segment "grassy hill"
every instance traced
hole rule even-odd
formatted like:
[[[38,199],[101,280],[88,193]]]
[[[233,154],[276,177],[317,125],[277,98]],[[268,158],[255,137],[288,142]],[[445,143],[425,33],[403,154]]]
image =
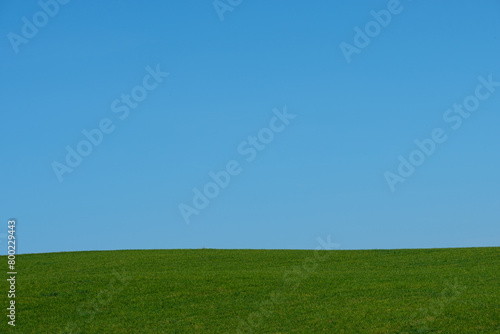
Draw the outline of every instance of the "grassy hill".
[[[464,248],[460,249],[337,251],[265,250],[147,250],[57,253],[21,255],[17,257],[16,328],[7,325],[8,283],[4,280],[0,301],[4,313],[0,333],[141,333],[419,333],[500,333],[500,248]],[[7,269],[7,258],[3,255],[0,259]]]

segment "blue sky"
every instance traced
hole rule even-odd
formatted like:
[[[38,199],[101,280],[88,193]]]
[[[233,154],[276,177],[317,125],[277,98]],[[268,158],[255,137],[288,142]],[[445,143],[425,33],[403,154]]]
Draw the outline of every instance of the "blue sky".
[[[415,1],[387,1],[283,2],[225,1],[199,1],[103,3],[38,1],[4,2],[0,5],[2,105],[0,186],[1,254],[6,254],[7,219],[17,218],[18,253],[89,250],[171,248],[316,248],[316,238],[329,236],[344,249],[500,246],[500,180],[499,171],[500,77],[500,3],[496,1],[440,3]],[[227,170],[229,164],[234,175],[223,172],[218,186],[209,174]],[[68,147],[79,155],[67,164]],[[453,109],[463,103],[472,111]],[[93,145],[81,131],[93,134]],[[428,144],[420,149],[414,140]],[[204,199],[195,199],[196,188]]]

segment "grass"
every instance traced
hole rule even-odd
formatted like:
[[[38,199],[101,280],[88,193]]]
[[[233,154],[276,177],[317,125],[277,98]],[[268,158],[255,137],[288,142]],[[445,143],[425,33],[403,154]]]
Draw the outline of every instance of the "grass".
[[[0,301],[4,313],[0,333],[100,333],[342,333],[500,333],[500,247],[449,249],[334,251],[281,250],[144,250],[31,254],[17,256],[16,328],[7,325],[8,283],[4,280]],[[1,256],[0,261],[7,264],[7,256]]]

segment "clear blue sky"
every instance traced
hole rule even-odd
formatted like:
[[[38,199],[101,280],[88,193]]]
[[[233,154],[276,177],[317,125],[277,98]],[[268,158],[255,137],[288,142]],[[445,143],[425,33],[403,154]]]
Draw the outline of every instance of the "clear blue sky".
[[[1,254],[6,252],[7,219],[17,218],[18,253],[90,250],[169,248],[316,248],[316,238],[330,236],[342,249],[500,246],[500,85],[500,2],[493,0],[444,2],[392,1],[280,1],[218,2],[219,14],[211,1],[99,2],[74,1],[45,8],[52,16],[42,13],[38,1],[8,1],[0,4],[1,49],[1,159],[0,172]],[[225,170],[229,162],[240,172],[200,211],[193,206],[194,188],[201,190],[212,181],[209,173]],[[418,147],[414,141],[432,138],[434,129],[441,129],[441,143],[427,144],[432,155],[413,154],[412,159],[426,159],[404,178],[398,172],[401,156],[406,162]],[[74,150],[86,138],[82,132],[100,127],[110,132],[93,138],[98,145],[83,143],[79,148],[88,154],[73,169],[66,163],[67,147]],[[452,110],[454,104],[468,103],[472,112]],[[178,205],[191,210],[187,224]],[[295,117],[281,122],[284,110]],[[250,135],[267,142],[251,144]],[[58,179],[54,163],[65,171]],[[400,181],[387,182],[388,171]],[[133,93],[138,100],[124,100]]]

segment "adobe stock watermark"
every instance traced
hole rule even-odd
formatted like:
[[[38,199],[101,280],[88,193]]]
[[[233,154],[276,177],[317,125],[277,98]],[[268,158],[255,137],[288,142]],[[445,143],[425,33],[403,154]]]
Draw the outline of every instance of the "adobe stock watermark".
[[[224,15],[227,11],[231,12],[243,2],[243,0],[214,0],[212,4],[220,20],[220,21],[224,21]]]
[[[259,309],[249,314],[245,320],[239,319],[239,325],[236,331],[237,334],[247,333],[260,332],[259,330],[265,319],[272,316],[277,305],[287,302],[287,292],[297,290],[305,279],[310,277],[317,269],[319,265],[327,260],[331,256],[329,250],[340,249],[340,244],[331,242],[331,238],[328,234],[326,241],[319,237],[316,239],[319,244],[314,251],[312,256],[306,258],[302,261],[301,265],[297,265],[284,272],[283,277],[283,287],[281,290],[272,292],[268,299],[259,304]]]
[[[178,208],[185,223],[189,224],[193,215],[198,215],[209,206],[211,200],[219,196],[221,190],[227,188],[233,177],[239,175],[243,170],[242,164],[236,160],[230,160],[225,165],[225,169],[217,172],[209,171],[209,176],[211,180],[201,187],[201,191],[198,187],[192,189],[194,195],[191,201],[191,205],[183,203],[178,204]],[[282,112],[276,108],[272,111],[274,115],[270,120],[267,127],[262,128],[255,136],[251,135],[237,146],[237,151],[240,156],[245,157],[245,161],[249,163],[253,162],[261,151],[262,151],[275,139],[275,135],[285,130],[285,129],[296,116],[287,112],[286,106],[284,106]]]
[[[64,181],[63,176],[72,172],[83,162],[84,158],[90,156],[93,150],[103,142],[105,135],[111,134],[117,127],[110,118],[105,117],[100,120],[95,128],[89,130],[84,129],[80,132],[84,138],[73,147],[69,145],[65,146],[66,152],[64,163],[53,161],[51,165],[55,175],[60,183]],[[122,121],[129,117],[131,109],[136,109],[141,102],[145,100],[150,92],[157,88],[170,73],[160,71],[160,65],[156,65],[155,69],[149,66],[145,68],[147,74],[143,77],[142,84],[134,86],[131,90],[129,94],[121,94],[120,98],[117,98],[111,102],[110,108],[112,113],[116,114],[118,118]]]
[[[447,305],[455,301],[466,288],[466,286],[458,284],[458,279],[456,276],[453,284],[448,281],[445,288],[441,292],[440,296],[425,307],[421,307],[410,316],[410,331],[404,331],[403,334],[416,332],[421,333],[433,332],[435,329],[429,328],[430,324],[443,314]]]
[[[429,137],[422,140],[416,139],[414,141],[416,148],[406,157],[398,155],[399,165],[396,172],[386,171],[384,177],[391,191],[395,192],[397,183],[402,183],[414,173],[417,167],[423,165],[426,160],[435,153],[439,145],[442,144],[448,140],[448,136],[445,129],[439,127],[432,130]],[[472,112],[477,111],[480,106],[481,102],[487,100],[496,91],[496,87],[500,87],[500,83],[493,80],[492,73],[486,78],[480,75],[477,79],[480,83],[475,87],[474,93],[464,98],[461,104],[456,103],[444,112],[442,117],[444,122],[448,124],[452,130],[457,131],[462,125],[464,120],[470,117]]]
[[[352,44],[342,41],[339,45],[340,49],[344,56],[348,64],[351,63],[353,54],[360,54],[362,49],[366,48],[371,43],[372,39],[376,37],[381,33],[382,29],[387,27],[391,23],[393,16],[400,14],[403,10],[403,6],[401,5],[399,0],[389,0],[385,9],[379,10],[380,11],[371,10],[370,13],[373,19],[366,23],[362,29],[356,25],[353,29],[355,33]]]
[[[47,25],[49,21],[59,13],[60,5],[67,5],[71,0],[41,0],[37,2],[41,9],[32,15],[30,19],[25,16],[21,17],[22,25],[19,34],[10,31],[7,35],[9,41],[15,54],[19,52],[19,45],[26,44],[38,34],[39,30]]]
[[[98,314],[111,303],[115,295],[119,295],[123,291],[130,281],[131,277],[122,269],[122,274],[113,269],[113,276],[106,289],[102,289],[95,297],[83,303],[78,307],[77,311],[82,320],[78,323],[74,321],[69,321],[65,326],[63,330],[58,333],[63,334],[83,334],[81,327],[92,323]]]

